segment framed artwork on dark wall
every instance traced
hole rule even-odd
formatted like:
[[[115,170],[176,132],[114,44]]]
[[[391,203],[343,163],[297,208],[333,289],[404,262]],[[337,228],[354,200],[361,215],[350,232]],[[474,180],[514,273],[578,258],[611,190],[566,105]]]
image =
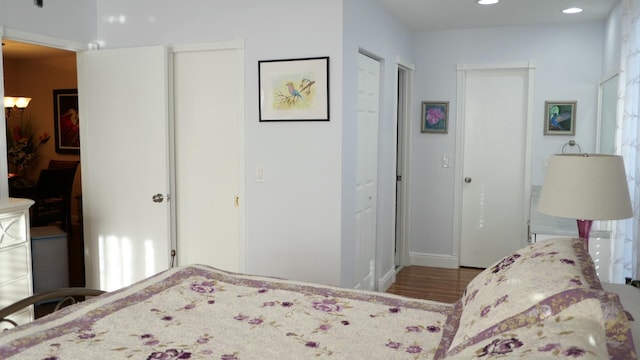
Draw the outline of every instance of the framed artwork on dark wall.
[[[54,113],[55,149],[56,153],[75,154],[79,154],[80,150],[79,129],[80,124],[79,122],[78,93],[77,89],[59,89],[53,91]]]
[[[267,60],[259,61],[259,121],[329,121],[329,57],[319,57],[315,58],[288,59],[278,60]]]

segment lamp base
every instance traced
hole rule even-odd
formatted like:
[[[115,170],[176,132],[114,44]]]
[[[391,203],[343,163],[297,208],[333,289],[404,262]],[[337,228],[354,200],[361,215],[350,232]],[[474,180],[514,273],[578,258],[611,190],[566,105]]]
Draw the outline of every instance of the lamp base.
[[[589,247],[589,242],[590,232],[593,221],[594,220],[584,220],[578,219],[577,222],[578,232],[579,238],[583,239],[585,247],[588,251]]]

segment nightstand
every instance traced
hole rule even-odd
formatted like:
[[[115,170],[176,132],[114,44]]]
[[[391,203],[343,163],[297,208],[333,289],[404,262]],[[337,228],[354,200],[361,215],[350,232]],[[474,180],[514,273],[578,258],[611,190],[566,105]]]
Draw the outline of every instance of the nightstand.
[[[7,200],[0,201],[0,263],[2,267],[0,274],[0,309],[17,301],[32,295],[32,268],[30,235],[28,210],[34,201],[27,199],[11,198]],[[19,323],[27,323],[34,319],[33,307],[30,306],[8,318]],[[0,331],[5,328],[6,323],[0,324]]]

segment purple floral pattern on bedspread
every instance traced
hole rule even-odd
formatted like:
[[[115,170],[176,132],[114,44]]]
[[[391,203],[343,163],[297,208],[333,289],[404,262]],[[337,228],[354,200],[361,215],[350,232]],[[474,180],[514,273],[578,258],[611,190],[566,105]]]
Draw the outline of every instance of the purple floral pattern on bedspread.
[[[134,285],[136,291],[119,291],[81,303],[73,313],[65,309],[48,317],[0,335],[0,358],[31,359],[131,358],[142,359],[272,359],[285,357],[295,359],[326,357],[341,359],[428,359],[433,357],[441,341],[446,322],[453,309],[452,305],[404,298],[392,295],[349,290],[274,279],[230,274],[202,266],[193,266],[169,271]],[[65,322],[59,322],[66,313]]]
[[[270,278],[230,273],[199,265],[168,270],[128,287],[61,310],[37,321],[0,334],[0,359],[40,359],[55,360],[100,358],[119,359],[211,359],[220,360],[329,358],[336,359],[490,359],[506,358],[531,359],[636,359],[628,321],[617,296],[603,291],[597,278],[593,263],[580,240],[561,239],[529,246],[504,258],[478,275],[468,286],[463,296],[452,305],[390,295]]]
[[[461,300],[463,305],[456,314],[460,319],[461,326],[450,345],[457,346],[472,334],[476,334],[502,321],[525,311],[539,302],[566,290],[591,288],[602,289],[594,269],[593,263],[582,243],[569,238],[539,243],[520,250],[506,257],[484,271],[470,282]]]

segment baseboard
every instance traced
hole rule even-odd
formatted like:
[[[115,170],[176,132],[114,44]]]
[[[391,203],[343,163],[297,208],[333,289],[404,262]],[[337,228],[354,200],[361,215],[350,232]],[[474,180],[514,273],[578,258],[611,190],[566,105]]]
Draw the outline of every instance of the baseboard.
[[[386,291],[396,280],[396,274],[395,269],[391,269],[380,279],[378,279],[378,288],[377,288],[379,292],[386,292]]]
[[[434,267],[445,268],[449,268],[454,269],[459,267],[459,259],[457,255],[452,255],[432,254],[424,253],[410,252],[409,255],[410,264],[412,265]]]

